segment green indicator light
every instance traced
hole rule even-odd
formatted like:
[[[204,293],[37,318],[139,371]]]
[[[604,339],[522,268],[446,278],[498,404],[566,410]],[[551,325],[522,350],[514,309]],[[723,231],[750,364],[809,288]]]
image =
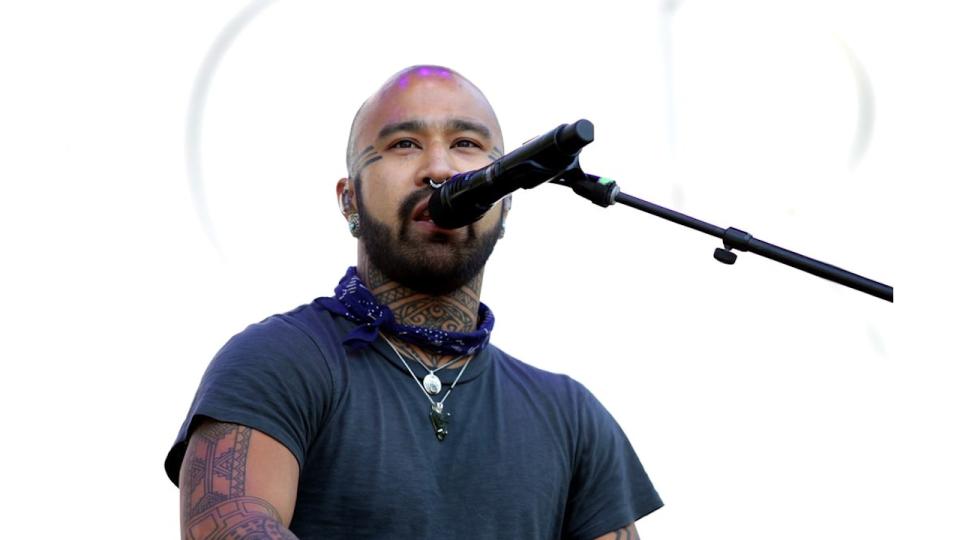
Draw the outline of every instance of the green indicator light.
[[[602,185],[606,185],[612,183],[614,183],[614,179],[606,177],[602,177],[598,179],[598,183]]]

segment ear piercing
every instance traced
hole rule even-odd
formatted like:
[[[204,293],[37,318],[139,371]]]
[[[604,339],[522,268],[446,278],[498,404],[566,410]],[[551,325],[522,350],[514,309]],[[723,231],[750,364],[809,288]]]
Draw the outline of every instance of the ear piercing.
[[[358,213],[350,213],[347,218],[348,224],[348,228],[352,236],[356,238],[359,237],[360,218]]]

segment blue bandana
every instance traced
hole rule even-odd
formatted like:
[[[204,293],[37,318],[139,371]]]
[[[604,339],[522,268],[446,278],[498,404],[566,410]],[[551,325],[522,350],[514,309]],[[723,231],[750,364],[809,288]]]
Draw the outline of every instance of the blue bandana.
[[[316,300],[321,307],[358,324],[343,340],[342,344],[351,349],[365,348],[377,340],[380,330],[385,331],[407,342],[439,353],[456,356],[472,354],[481,350],[488,344],[494,323],[493,312],[484,304],[480,302],[478,317],[479,321],[478,329],[472,332],[449,332],[435,328],[402,325],[396,322],[392,310],[388,307],[379,303],[377,299],[361,281],[355,267],[350,267],[335,289],[335,297],[323,297]]]

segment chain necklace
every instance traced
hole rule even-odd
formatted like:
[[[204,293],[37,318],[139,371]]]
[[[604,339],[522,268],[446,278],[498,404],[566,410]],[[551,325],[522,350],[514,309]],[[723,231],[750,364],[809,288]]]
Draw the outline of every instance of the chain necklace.
[[[461,355],[431,370],[415,355],[413,357],[428,374],[424,376],[421,382],[423,388],[429,395],[437,395],[442,389],[442,384],[439,378],[435,374],[435,372],[441,370],[454,363],[462,359],[465,355]],[[390,340],[384,337],[398,355],[400,355],[399,350],[394,346]]]
[[[463,358],[463,355],[431,371],[425,367],[419,358],[414,357],[429,373],[422,382],[416,376],[403,356],[394,344],[381,333],[382,337],[396,354],[418,386],[431,403],[431,411],[429,416],[435,435],[440,442],[448,435],[447,425],[449,421],[450,413],[445,413],[443,409],[444,403],[460,379],[473,357],[468,358],[445,394],[439,401],[435,401],[431,394],[439,393],[441,385],[439,378],[435,376],[434,372]],[[430,377],[436,379],[437,390],[431,393],[426,386]]]

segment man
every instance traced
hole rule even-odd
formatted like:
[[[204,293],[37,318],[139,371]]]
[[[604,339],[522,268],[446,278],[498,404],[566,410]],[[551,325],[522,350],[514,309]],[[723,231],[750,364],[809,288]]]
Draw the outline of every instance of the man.
[[[352,126],[347,155],[349,177],[337,182],[337,198],[351,234],[359,238],[357,267],[349,269],[334,294],[246,328],[219,351],[204,376],[192,406],[166,462],[167,474],[180,485],[182,530],[185,538],[523,538],[637,538],[634,521],[662,505],[620,427],[587,390],[569,378],[532,368],[488,344],[494,316],[479,300],[484,266],[504,228],[509,202],[501,202],[476,223],[456,230],[440,229],[430,219],[425,206],[431,192],[454,174],[482,167],[504,153],[498,118],[481,92],[458,73],[437,66],[414,66],[394,76],[360,108]]]

